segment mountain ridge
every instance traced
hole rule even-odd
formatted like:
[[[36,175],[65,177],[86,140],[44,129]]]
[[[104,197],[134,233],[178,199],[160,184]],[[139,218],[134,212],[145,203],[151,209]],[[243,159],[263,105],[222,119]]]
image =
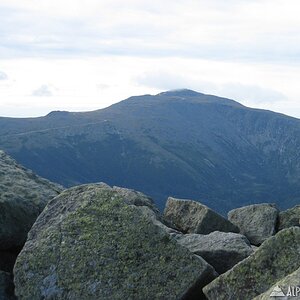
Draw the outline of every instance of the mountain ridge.
[[[53,112],[44,117],[32,119],[12,119],[0,118],[0,147],[27,167],[55,182],[68,186],[84,183],[102,181],[112,185],[125,186],[145,192],[157,200],[157,204],[162,207],[167,196],[198,199],[222,213],[232,208],[257,202],[276,202],[282,209],[296,204],[300,197],[298,180],[300,176],[299,152],[300,148],[300,120],[277,113],[263,110],[248,108],[233,100],[199,93],[189,90],[167,91],[156,95],[134,96],[103,109],[89,112]]]

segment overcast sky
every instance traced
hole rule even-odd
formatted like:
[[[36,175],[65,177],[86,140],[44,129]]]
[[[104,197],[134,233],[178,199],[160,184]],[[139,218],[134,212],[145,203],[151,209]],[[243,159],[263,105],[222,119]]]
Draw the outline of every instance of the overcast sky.
[[[84,0],[0,0],[0,116],[35,116],[44,115],[53,110],[83,111],[102,108],[133,95],[152,94],[171,89],[188,88],[201,92],[232,98],[248,106],[268,109],[300,117],[300,1],[296,0],[175,0]]]

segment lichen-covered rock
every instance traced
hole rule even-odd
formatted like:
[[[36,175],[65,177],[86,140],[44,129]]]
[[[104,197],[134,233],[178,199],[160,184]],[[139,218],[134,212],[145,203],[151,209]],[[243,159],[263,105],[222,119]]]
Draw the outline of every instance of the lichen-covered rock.
[[[160,213],[158,209],[155,205],[153,200],[148,196],[140,192],[130,189],[121,187],[113,186],[113,190],[117,191],[119,195],[121,195],[127,204],[131,204],[137,206],[144,206],[148,207],[158,216],[160,216]]]
[[[244,234],[253,245],[259,245],[271,236],[275,234],[279,211],[274,204],[262,203],[264,204],[255,204],[239,208],[232,210],[228,213],[228,219],[240,229],[240,233]]]
[[[14,287],[12,278],[11,274],[10,274],[6,272],[0,271],[0,299],[3,300],[15,300],[16,298],[14,295]]]
[[[300,269],[299,267],[296,271],[290,274],[277,282],[267,291],[260,295],[254,298],[253,300],[268,300],[272,299],[281,300],[289,300],[287,299],[299,300],[300,298]],[[272,298],[270,296],[271,294],[274,295],[276,291],[278,292],[276,297]],[[283,293],[286,296],[278,296]]]
[[[251,247],[254,252],[258,250],[259,246],[251,245]]]
[[[62,188],[62,187],[39,177],[30,171],[19,165],[11,158],[2,151],[0,151],[0,250],[7,250],[12,248],[17,249],[22,247],[26,240],[27,234],[34,222],[45,206],[48,200],[58,195]]]
[[[169,234],[173,235],[174,234],[176,235],[183,234],[172,227],[166,226],[170,224],[164,224],[164,220],[151,209],[147,206],[139,206],[138,208],[144,216],[145,216],[154,223],[153,224],[159,227]]]
[[[38,299],[182,299],[196,295],[201,299],[202,287],[217,276],[214,269],[202,259],[197,257],[181,246],[142,212],[140,207],[128,203],[122,192],[102,184],[93,184],[75,187],[65,191],[50,201],[29,232],[28,239],[16,262],[14,270],[16,291],[16,295],[21,299],[33,300]]]
[[[113,185],[113,190],[118,192],[119,195],[123,197],[124,202],[128,204],[137,206],[142,213],[157,226],[161,227],[165,231],[170,234],[177,234],[181,233],[171,227],[171,226],[163,217],[158,209],[155,205],[154,201],[148,196],[140,192],[130,189],[114,186]]]
[[[178,230],[184,233],[193,233],[206,234],[210,233],[214,231],[231,232],[239,232],[238,228],[226,219],[206,206],[198,202],[190,200],[180,199],[169,197],[167,201],[166,206],[164,211],[164,215],[165,219],[175,225]]]
[[[206,286],[203,290],[208,299],[213,300],[250,300],[266,291],[278,281],[299,268],[300,262],[300,227],[292,227],[283,230],[268,239],[259,247],[257,251],[236,265],[230,270],[223,274]]]
[[[298,205],[294,207],[285,211],[280,212],[279,215],[279,221],[278,230],[282,230],[282,229],[294,226],[300,226],[300,205]]]
[[[198,234],[194,234],[176,235],[175,238],[180,244],[186,247],[195,254],[200,256],[206,260],[210,265],[212,265],[219,274],[223,273],[230,269],[240,261],[244,259],[254,252],[253,251],[249,242],[246,237],[240,234],[234,233],[228,233],[216,231],[207,235]]]

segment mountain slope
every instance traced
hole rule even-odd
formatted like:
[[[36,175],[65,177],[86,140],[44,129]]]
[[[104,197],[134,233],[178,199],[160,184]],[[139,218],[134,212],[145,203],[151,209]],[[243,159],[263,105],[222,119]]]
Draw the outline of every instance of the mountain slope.
[[[27,239],[27,234],[37,217],[44,208],[49,200],[57,195],[62,191],[62,187],[36,175],[31,171],[18,164],[4,152],[0,150],[0,259],[0,267],[5,264],[6,258],[2,251],[19,251]]]
[[[214,96],[206,95],[188,90],[177,90],[158,94],[154,96],[148,95],[133,97],[104,109],[85,113],[53,112],[44,117],[24,119],[0,118],[0,147],[6,151],[24,165],[44,177],[67,186],[83,183],[101,181],[113,185],[124,186],[140,190],[153,197],[161,208],[167,196],[183,197],[197,199],[222,212],[238,206],[256,202],[274,202],[284,209],[300,202],[300,120],[272,112],[248,108],[234,101]]]

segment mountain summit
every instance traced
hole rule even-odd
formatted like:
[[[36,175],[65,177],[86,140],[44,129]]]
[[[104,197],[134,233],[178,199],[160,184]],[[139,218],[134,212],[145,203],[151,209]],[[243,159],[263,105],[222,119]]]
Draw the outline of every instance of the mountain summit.
[[[170,96],[181,97],[198,97],[204,94],[188,89],[174,89],[176,90],[171,90],[164,92],[163,92],[158,95],[162,95],[170,97]]]
[[[155,95],[146,95],[132,97],[104,109],[81,113],[54,112],[45,117],[24,119],[8,118],[0,118],[0,147],[24,165],[42,176],[66,186],[70,186],[81,183],[104,181],[111,185],[124,186],[142,191],[152,196],[161,208],[168,196],[197,199],[222,213],[238,206],[261,202],[274,202],[282,208],[290,207],[299,202],[300,196],[300,120],[269,111],[248,108],[232,100],[184,89],[165,92]]]

